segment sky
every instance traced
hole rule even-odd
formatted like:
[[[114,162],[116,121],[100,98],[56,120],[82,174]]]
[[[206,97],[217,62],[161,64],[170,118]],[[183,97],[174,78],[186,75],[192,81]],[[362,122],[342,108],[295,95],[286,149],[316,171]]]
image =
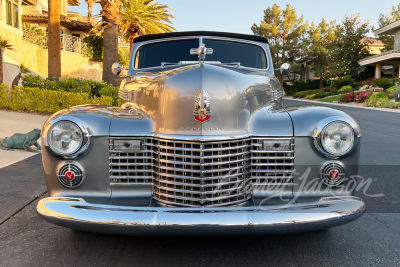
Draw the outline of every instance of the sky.
[[[377,21],[380,13],[389,14],[393,5],[397,5],[400,1],[386,0],[312,0],[271,1],[265,0],[198,0],[155,0],[174,9],[170,12],[176,17],[173,21],[173,26],[179,31],[193,31],[198,30],[232,32],[237,33],[252,34],[251,27],[254,23],[259,24],[263,18],[263,10],[276,3],[283,9],[288,3],[294,6],[298,15],[304,15],[304,19],[309,21],[319,23],[324,17],[327,21],[334,20],[340,22],[346,14],[360,14],[362,20],[369,20],[372,26],[377,27]],[[68,7],[72,11],[77,11],[84,15],[87,15],[87,6],[84,0],[81,0],[81,5],[78,7]],[[97,3],[92,14],[98,14],[100,7]]]

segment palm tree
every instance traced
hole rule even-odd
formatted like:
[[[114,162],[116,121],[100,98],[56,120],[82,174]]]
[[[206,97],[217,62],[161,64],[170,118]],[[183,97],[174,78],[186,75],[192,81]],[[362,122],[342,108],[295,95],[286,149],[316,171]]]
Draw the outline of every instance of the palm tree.
[[[22,76],[23,75],[29,73],[29,69],[27,68],[22,64],[20,65],[20,69],[19,73],[14,79],[12,83],[12,87],[11,85],[12,89],[14,86],[18,86],[20,80]]]
[[[61,78],[61,50],[60,27],[60,15],[61,5],[60,0],[49,0],[49,6],[48,35],[48,77],[57,78]]]
[[[5,49],[14,50],[12,45],[7,41],[9,40],[3,39],[0,35],[0,84],[3,83],[3,69],[4,57],[4,53]]]
[[[96,0],[85,0],[85,1],[88,5],[88,12],[87,16],[89,24],[90,23],[92,23],[92,17],[93,19],[92,12],[93,6],[96,2],[97,3],[99,2]]]
[[[116,76],[112,73],[111,68],[113,63],[118,62],[118,31],[119,15],[121,4],[121,0],[101,0],[100,3],[102,9],[100,14],[102,18],[101,26],[104,30],[103,37],[103,80],[108,83],[115,85]]]
[[[152,34],[176,31],[176,29],[170,25],[172,23],[171,19],[175,17],[169,12],[170,7],[161,4],[152,0],[122,0],[122,8],[120,14],[121,23],[120,28],[120,32],[126,41],[129,41],[131,54],[133,43],[135,37],[147,34]]]

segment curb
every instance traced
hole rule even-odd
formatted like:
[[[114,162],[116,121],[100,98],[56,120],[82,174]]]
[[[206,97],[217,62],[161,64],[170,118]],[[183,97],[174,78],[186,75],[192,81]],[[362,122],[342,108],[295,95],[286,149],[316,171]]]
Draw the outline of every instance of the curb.
[[[400,109],[396,109],[378,108],[370,107],[358,106],[347,104],[343,104],[324,102],[310,100],[296,99],[292,97],[283,97],[284,100],[291,100],[295,101],[312,103],[316,104],[320,104],[325,105],[323,104],[329,105],[345,107],[355,108],[372,110],[377,111],[381,111],[395,113],[400,113]]]

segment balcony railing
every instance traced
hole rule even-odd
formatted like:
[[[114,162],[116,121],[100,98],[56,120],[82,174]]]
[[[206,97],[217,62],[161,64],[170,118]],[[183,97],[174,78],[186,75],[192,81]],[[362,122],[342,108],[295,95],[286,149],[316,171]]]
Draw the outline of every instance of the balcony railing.
[[[40,32],[34,29],[31,29],[23,26],[22,28],[23,32],[23,40],[39,46],[42,48],[47,48],[47,36]]]
[[[87,44],[81,41],[82,40],[78,37],[73,36],[71,35],[61,34],[61,49],[65,51],[73,52],[81,54],[86,57],[87,57]]]
[[[61,34],[61,50],[66,51],[82,54],[83,56],[87,57],[87,43],[82,42],[80,38],[70,35],[65,34]],[[24,27],[23,28],[23,39],[26,41],[39,46],[44,49],[48,49],[48,40],[47,35],[42,34],[37,31]]]

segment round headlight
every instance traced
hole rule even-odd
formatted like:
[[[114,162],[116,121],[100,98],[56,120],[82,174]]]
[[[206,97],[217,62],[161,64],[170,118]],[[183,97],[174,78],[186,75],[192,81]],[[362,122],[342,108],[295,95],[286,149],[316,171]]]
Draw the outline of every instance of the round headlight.
[[[347,123],[343,122],[336,121],[329,124],[322,130],[321,139],[321,144],[325,151],[333,155],[338,156],[343,155],[349,152],[353,148],[355,141],[355,136],[353,128],[349,125]]]
[[[53,125],[49,131],[48,136],[48,142],[51,149],[56,153],[62,155],[68,155],[72,154],[76,152],[81,148],[83,140],[83,135],[81,130],[75,123],[68,121],[59,121]]]

